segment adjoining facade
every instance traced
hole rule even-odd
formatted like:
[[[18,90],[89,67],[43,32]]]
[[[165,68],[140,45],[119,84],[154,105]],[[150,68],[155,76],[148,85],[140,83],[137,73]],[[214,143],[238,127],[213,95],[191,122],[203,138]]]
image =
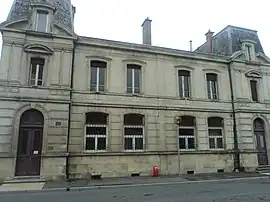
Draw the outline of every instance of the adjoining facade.
[[[152,46],[151,41],[151,20],[147,18],[143,24],[143,44],[134,44],[79,36],[74,33],[74,18],[75,10],[70,0],[46,1],[15,0],[7,20],[0,25],[3,38],[0,77],[0,178],[11,178],[23,176],[39,176],[47,179],[66,178],[87,178],[96,173],[104,177],[129,176],[134,173],[150,176],[153,165],[158,164],[161,174],[174,174],[192,171],[196,173],[226,171],[243,168],[247,171],[252,171],[260,165],[267,165],[269,160],[270,136],[269,132],[270,104],[269,68],[270,60],[264,53],[256,31],[229,26],[214,36],[210,31],[206,34],[207,42],[194,51],[184,51]]]

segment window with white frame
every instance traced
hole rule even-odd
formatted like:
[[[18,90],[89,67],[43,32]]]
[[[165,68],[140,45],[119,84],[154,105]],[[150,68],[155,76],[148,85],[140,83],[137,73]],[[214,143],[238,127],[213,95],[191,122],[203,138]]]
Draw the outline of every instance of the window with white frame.
[[[107,63],[102,61],[94,61],[94,60],[90,62],[91,73],[90,90],[93,91],[100,92],[104,92],[105,90],[105,85],[106,69]]]
[[[128,64],[127,67],[127,93],[138,94],[140,93],[141,85],[141,67],[140,65],[132,64]]]
[[[85,150],[88,151],[106,151],[107,146],[108,126],[108,115],[104,113],[98,112],[90,112],[86,114],[85,136]]]
[[[195,143],[196,145],[195,134],[195,117],[191,116],[181,116],[180,119],[178,134],[179,138],[179,149],[184,150],[193,150],[196,148]]]
[[[190,80],[190,71],[184,70],[178,70],[178,77],[179,93],[179,97],[182,98],[189,98],[190,96],[190,88],[191,90],[190,85],[191,87]]]
[[[30,85],[33,86],[42,86],[43,84],[43,76],[45,60],[41,58],[31,58],[30,79]]]
[[[125,114],[124,117],[124,149],[127,151],[142,151],[144,148],[144,116],[140,114]]]
[[[208,120],[208,125],[209,143],[209,148],[212,149],[224,149],[224,145],[223,128],[223,118],[217,117],[209,117]]]
[[[212,99],[214,100],[218,99],[218,78],[217,74],[211,73],[207,73],[206,75],[207,83],[207,87],[208,99]]]
[[[48,29],[49,25],[48,27],[49,19],[49,13],[47,11],[39,10],[37,11],[36,24],[36,31],[41,32],[48,32]]]

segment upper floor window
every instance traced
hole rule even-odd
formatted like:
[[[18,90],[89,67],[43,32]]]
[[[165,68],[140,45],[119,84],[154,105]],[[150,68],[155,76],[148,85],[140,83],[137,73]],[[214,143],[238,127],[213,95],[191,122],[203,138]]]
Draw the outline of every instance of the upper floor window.
[[[182,116],[181,118],[180,116],[180,121],[178,133],[179,141],[179,149],[180,149],[186,150],[195,149],[195,117],[191,116]]]
[[[245,44],[245,48],[247,52],[247,56],[248,60],[252,60],[252,48],[251,50],[252,46],[248,44]]]
[[[208,99],[218,99],[218,85],[217,74],[212,73],[208,73],[206,74],[207,80],[207,87]]]
[[[140,93],[141,85],[141,66],[139,65],[132,64],[128,64],[127,67],[127,93],[131,93],[134,94],[134,93],[138,94]]]
[[[108,126],[108,115],[104,113],[96,112],[91,112],[86,114],[85,136],[85,150],[88,151],[105,151],[107,147]]]
[[[48,30],[48,29],[49,13],[46,11],[39,10],[37,11],[36,24],[36,31],[41,32],[47,32]]]
[[[209,118],[208,119],[208,129],[209,141],[209,145],[210,149],[222,149],[224,148],[223,131],[223,119],[219,117],[211,117]]]
[[[124,117],[124,147],[126,151],[134,151],[143,150],[144,146],[144,116],[140,114],[125,114]]]
[[[251,93],[252,101],[258,102],[258,96],[257,85],[257,81],[255,80],[250,80],[250,85]]]
[[[242,40],[242,50],[246,51],[245,52],[246,58],[248,61],[254,61],[256,57],[255,52],[255,46],[256,42],[251,40]]]
[[[90,90],[92,91],[101,92],[105,91],[105,85],[106,69],[107,63],[102,61],[91,61],[91,79]]]
[[[190,89],[191,84],[190,83],[190,72],[186,70],[179,70],[178,73],[178,80],[179,90],[179,94],[180,98],[186,98],[190,97],[190,91],[191,87]]]
[[[31,58],[30,79],[30,85],[35,86],[42,86],[43,84],[43,76],[45,60],[41,58]]]

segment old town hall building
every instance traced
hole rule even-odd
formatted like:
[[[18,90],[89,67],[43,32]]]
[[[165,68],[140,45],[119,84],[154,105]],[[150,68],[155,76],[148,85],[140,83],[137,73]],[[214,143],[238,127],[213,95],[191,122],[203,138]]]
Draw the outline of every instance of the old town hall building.
[[[256,31],[233,26],[228,26],[215,35],[209,30],[206,35],[206,42],[194,51],[185,51],[153,46],[151,42],[151,21],[148,17],[142,25],[143,43],[137,44],[80,36],[74,33],[74,21],[75,9],[69,0],[15,0],[6,21],[0,25],[3,41],[0,68],[0,178],[11,179],[32,176],[48,179],[71,178],[89,178],[93,175],[101,175],[105,177],[140,175],[151,175],[153,165],[157,165],[162,175],[185,173],[224,172],[233,170],[253,171],[259,166],[269,164],[270,135],[269,130],[270,108],[270,59],[265,55]]]

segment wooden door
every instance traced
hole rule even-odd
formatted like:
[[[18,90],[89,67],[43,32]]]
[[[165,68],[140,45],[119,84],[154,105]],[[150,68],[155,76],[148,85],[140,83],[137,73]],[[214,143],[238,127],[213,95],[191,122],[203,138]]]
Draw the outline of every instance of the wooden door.
[[[29,110],[22,115],[20,125],[17,154],[16,165],[15,176],[38,176],[40,173],[41,156],[42,150],[43,127],[43,117],[41,113],[37,111]]]
[[[258,162],[259,165],[268,165],[268,161],[267,148],[266,144],[265,131],[264,124],[263,120],[259,119],[256,119],[254,122],[254,132],[256,139],[256,143]]]

